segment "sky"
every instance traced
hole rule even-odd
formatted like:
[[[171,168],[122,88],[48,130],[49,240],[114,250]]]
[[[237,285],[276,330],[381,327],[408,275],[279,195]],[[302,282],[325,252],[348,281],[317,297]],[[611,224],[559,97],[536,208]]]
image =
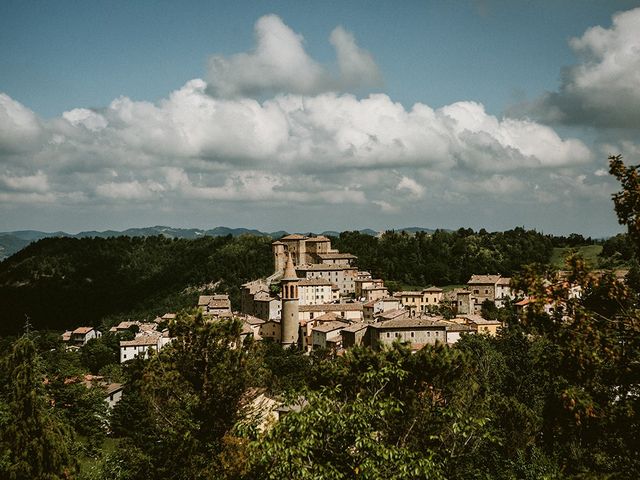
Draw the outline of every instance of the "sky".
[[[0,231],[30,229],[71,232],[163,225],[186,228],[245,227],[266,230],[306,231],[401,228],[411,226],[504,230],[519,226],[557,234],[580,233],[601,238],[619,232],[610,196],[620,188],[607,172],[607,155],[620,153],[630,165],[640,161],[640,1],[623,0],[545,1],[284,1],[228,2],[206,1],[4,1],[0,3]]]

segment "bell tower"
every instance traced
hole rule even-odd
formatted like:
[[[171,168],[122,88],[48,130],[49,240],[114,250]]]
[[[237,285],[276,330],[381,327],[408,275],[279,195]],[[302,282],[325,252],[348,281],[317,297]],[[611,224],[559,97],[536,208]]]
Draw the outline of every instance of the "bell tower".
[[[281,299],[282,303],[281,316],[281,342],[284,347],[298,344],[299,326],[299,308],[298,285],[298,279],[290,252],[288,253],[286,265],[281,283]]]

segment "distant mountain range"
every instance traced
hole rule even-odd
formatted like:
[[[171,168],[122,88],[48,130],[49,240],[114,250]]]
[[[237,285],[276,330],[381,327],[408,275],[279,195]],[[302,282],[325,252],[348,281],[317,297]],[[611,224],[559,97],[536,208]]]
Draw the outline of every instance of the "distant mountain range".
[[[75,234],[70,234],[62,231],[52,232],[45,232],[33,230],[27,230],[7,232],[0,232],[0,261],[4,260],[25,247],[32,242],[49,237],[71,237],[75,238],[96,237],[105,238],[119,236],[155,236],[160,235],[171,238],[195,239],[204,236],[225,236],[229,235],[236,236],[245,235],[266,236],[276,239],[288,234],[286,231],[264,232],[255,229],[237,228],[232,228],[220,226],[209,230],[197,229],[185,229],[162,226],[153,226],[155,227],[133,228],[122,231],[109,230],[103,231],[85,231]],[[410,233],[423,232],[432,233],[436,230],[420,227],[410,227],[395,230]],[[371,229],[362,229],[360,233],[374,236],[381,233]],[[331,236],[340,236],[340,231],[323,231],[320,235]]]

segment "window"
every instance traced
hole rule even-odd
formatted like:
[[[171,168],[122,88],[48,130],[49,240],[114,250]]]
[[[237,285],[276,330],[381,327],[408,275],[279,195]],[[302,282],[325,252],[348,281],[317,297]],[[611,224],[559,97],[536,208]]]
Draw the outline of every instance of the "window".
[[[414,335],[414,332],[411,332],[411,336],[413,339]]]
[[[430,333],[431,332],[427,331],[427,337],[430,337]]]
[[[479,290],[474,290],[474,294],[479,294]]]
[[[485,289],[485,294],[488,294],[489,292],[489,290],[487,289]]]
[[[390,337],[390,333],[388,331],[386,335],[387,337],[388,339]]]

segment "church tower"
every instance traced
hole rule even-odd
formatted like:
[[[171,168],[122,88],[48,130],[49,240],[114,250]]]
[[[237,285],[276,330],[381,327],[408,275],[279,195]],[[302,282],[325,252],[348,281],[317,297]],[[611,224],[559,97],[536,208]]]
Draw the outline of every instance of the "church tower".
[[[281,316],[281,342],[284,347],[298,344],[299,324],[298,276],[297,276],[290,252],[287,257],[287,262],[281,282],[281,299],[282,303]]]

